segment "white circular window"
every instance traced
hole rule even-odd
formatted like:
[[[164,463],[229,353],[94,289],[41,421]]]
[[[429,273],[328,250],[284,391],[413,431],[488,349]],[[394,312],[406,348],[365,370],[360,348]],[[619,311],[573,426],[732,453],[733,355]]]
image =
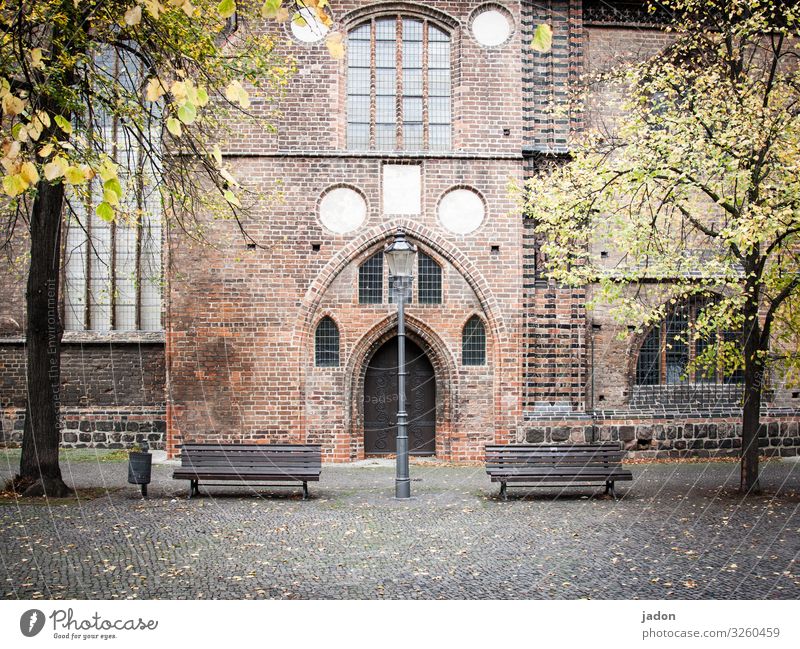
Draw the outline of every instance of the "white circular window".
[[[306,43],[314,43],[320,41],[327,35],[329,28],[320,22],[314,12],[307,8],[302,8],[293,15],[291,22],[291,30],[293,35],[299,40]]]
[[[485,206],[479,195],[474,191],[466,189],[456,189],[445,194],[439,202],[438,211],[438,218],[443,227],[456,234],[468,234],[476,230],[482,224],[485,214]]]
[[[329,230],[340,234],[350,232],[362,225],[366,218],[367,207],[364,198],[355,190],[345,187],[340,187],[327,192],[320,201],[319,211],[322,224]]]
[[[479,13],[472,21],[472,31],[475,38],[480,44],[486,47],[490,47],[497,46],[505,42],[511,34],[511,24],[509,19],[505,13],[497,9],[487,9]]]

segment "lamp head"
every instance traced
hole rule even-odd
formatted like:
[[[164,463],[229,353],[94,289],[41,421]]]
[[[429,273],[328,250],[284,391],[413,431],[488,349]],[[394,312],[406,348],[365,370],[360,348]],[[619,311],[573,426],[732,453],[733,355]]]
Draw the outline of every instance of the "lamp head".
[[[390,276],[405,278],[409,278],[413,276],[413,269],[417,248],[407,240],[402,230],[398,230],[393,241],[386,246],[384,250],[384,255],[387,261]]]

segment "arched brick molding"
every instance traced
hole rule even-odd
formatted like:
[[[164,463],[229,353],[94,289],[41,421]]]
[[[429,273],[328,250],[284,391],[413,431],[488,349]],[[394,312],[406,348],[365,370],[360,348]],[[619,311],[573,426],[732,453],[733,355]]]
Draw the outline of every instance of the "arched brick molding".
[[[444,11],[414,2],[396,2],[378,2],[361,7],[344,14],[340,21],[344,29],[348,30],[366,19],[388,15],[396,15],[401,14],[405,16],[423,18],[433,21],[448,31],[455,31],[459,26],[459,21]]]
[[[350,264],[362,257],[380,242],[387,242],[399,227],[411,238],[417,240],[452,265],[464,278],[477,297],[489,328],[493,336],[500,340],[504,338],[505,328],[498,304],[492,293],[487,281],[466,255],[448,240],[426,227],[410,219],[395,219],[370,229],[354,238],[338,252],[318,274],[309,287],[303,299],[294,331],[295,344],[301,346],[306,339],[320,303],[327,289],[339,274]]]
[[[303,368],[309,368],[312,364],[314,325],[320,315],[320,305],[328,289],[338,276],[351,264],[357,263],[376,251],[394,235],[399,227],[411,238],[436,254],[441,260],[446,261],[462,276],[477,298],[481,314],[487,326],[487,336],[496,352],[495,359],[493,397],[497,412],[503,412],[503,397],[500,378],[504,372],[503,357],[499,350],[508,345],[508,334],[497,300],[493,295],[486,279],[462,251],[450,241],[430,229],[410,219],[398,218],[366,230],[347,243],[339,252],[335,254],[310,284],[298,311],[291,344],[296,349]],[[351,360],[359,357],[357,348],[346,351],[344,375],[346,382],[351,380]],[[300,376],[299,395],[301,402],[305,402],[307,394],[308,369],[303,369]],[[305,411],[301,410],[296,432],[302,439],[307,424]],[[500,442],[510,438],[508,432],[500,432],[495,440]],[[422,335],[414,341],[428,345]],[[344,404],[351,404],[353,398],[351,393]],[[451,411],[447,410],[447,423],[451,421]],[[352,411],[346,415],[352,419]],[[438,340],[438,336],[427,330]]]

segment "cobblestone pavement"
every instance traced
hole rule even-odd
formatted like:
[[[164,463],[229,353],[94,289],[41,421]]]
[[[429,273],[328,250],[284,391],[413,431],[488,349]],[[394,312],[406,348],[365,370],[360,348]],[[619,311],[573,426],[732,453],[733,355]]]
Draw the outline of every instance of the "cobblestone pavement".
[[[297,490],[208,489],[205,496],[187,501],[187,482],[171,480],[172,465],[155,465],[149,500],[142,501],[136,488],[126,483],[126,463],[75,462],[62,464],[67,481],[79,487],[108,487],[108,494],[79,504],[37,505],[5,500],[0,505],[0,586],[4,598],[598,598],[731,598],[744,599],[799,598],[798,552],[800,548],[800,462],[771,461],[763,464],[764,495],[743,501],[735,492],[739,465],[729,463],[632,465],[635,482],[618,484],[619,502],[599,495],[602,489],[511,491],[509,502],[500,501],[482,468],[419,464],[412,465],[414,500],[406,502],[393,501],[393,467],[387,462],[357,466],[323,466],[322,481],[311,486],[312,500],[303,502]],[[0,463],[0,475],[7,476],[9,465]]]

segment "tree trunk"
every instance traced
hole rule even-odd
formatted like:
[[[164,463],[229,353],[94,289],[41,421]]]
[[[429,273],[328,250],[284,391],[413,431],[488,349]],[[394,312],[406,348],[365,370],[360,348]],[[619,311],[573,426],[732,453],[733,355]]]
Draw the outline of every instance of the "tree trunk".
[[[27,496],[43,495],[61,497],[71,492],[62,479],[58,458],[61,428],[60,413],[60,356],[63,328],[60,320],[59,291],[61,252],[61,229],[64,188],[62,183],[52,185],[43,179],[38,184],[30,219],[30,263],[26,294],[27,403],[19,474],[14,481],[14,488]]]
[[[758,317],[758,301],[754,290],[750,294],[743,308],[745,320],[743,329],[744,383],[742,425],[742,445],[740,491],[744,494],[760,493],[759,474],[759,442],[761,399],[764,377],[763,360],[759,354],[761,333]]]

